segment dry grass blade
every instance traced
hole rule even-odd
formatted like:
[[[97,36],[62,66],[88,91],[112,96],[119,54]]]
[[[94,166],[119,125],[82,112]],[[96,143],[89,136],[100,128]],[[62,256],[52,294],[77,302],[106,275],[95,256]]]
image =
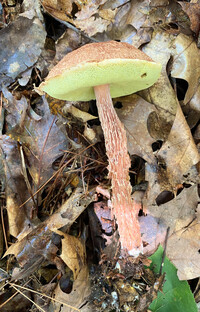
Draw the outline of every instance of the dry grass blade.
[[[6,249],[7,250],[8,249],[8,245],[6,233],[4,220],[3,211],[3,207],[1,207],[1,218],[3,233],[4,238]]]
[[[40,311],[45,312],[45,310],[43,309],[37,304],[27,296],[21,291],[16,287],[19,287],[19,285],[10,283],[7,283],[12,287],[16,290],[16,291],[22,295],[28,300],[34,304]],[[4,302],[4,304],[0,306],[1,307],[5,304]],[[11,298],[8,299],[11,300]]]

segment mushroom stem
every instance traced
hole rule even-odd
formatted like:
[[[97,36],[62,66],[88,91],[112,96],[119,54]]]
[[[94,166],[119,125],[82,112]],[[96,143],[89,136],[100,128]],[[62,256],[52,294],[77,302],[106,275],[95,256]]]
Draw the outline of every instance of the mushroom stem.
[[[134,203],[131,198],[131,187],[129,175],[129,170],[131,163],[127,148],[127,143],[126,132],[123,125],[119,119],[113,105],[110,93],[110,88],[108,84],[96,86],[94,88],[99,116],[104,134],[106,150],[109,164],[108,167],[109,175],[107,176],[111,179],[112,187],[112,201],[113,211],[117,221],[121,244],[121,249],[128,251],[129,254],[135,256],[142,250],[142,241],[140,232],[140,228],[138,220],[138,210],[134,207]]]

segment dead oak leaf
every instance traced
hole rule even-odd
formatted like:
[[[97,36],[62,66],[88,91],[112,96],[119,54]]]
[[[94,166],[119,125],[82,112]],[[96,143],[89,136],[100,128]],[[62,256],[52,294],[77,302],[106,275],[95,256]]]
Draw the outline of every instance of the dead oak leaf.
[[[178,3],[180,4],[182,8],[186,13],[189,17],[191,24],[190,28],[197,36],[199,32],[200,22],[200,3],[191,3],[183,2],[179,1]]]
[[[25,230],[30,230],[31,224],[31,218],[33,211],[33,204],[32,199],[22,207],[19,207],[30,197],[24,177],[22,173],[22,167],[20,155],[18,147],[16,142],[6,135],[2,135],[0,139],[0,163],[3,168],[5,181],[6,204],[7,214],[8,212],[9,230],[10,234],[16,237],[21,233],[27,231]]]
[[[1,62],[0,77],[1,83],[7,86],[14,81],[16,77],[20,75],[20,74],[33,66],[37,61],[39,57],[44,46],[45,41],[46,37],[46,33],[41,23],[37,23],[30,19],[20,16],[15,21],[11,23],[0,31],[0,64]],[[2,85],[0,85],[1,90]]]
[[[84,267],[86,259],[86,253],[85,246],[83,240],[80,238],[75,237],[58,230],[54,230],[55,232],[61,236],[62,248],[62,252],[60,256],[61,258],[65,263],[73,272],[74,280],[75,280],[83,267]]]
[[[78,2],[79,1],[63,0],[42,0],[41,3],[44,8],[48,13],[54,17],[59,19],[60,20],[67,21],[69,22],[71,20],[72,6],[73,1],[76,5]]]
[[[58,284],[54,293],[54,297],[56,301],[53,303],[54,311],[67,312],[73,312],[77,311],[82,312],[92,312],[93,310],[89,305],[88,298],[91,292],[90,285],[89,277],[89,273],[87,265],[85,265],[82,269],[78,275],[76,280],[74,281],[72,290],[70,294],[65,293],[63,292]]]
[[[171,54],[173,58],[171,74],[173,77],[186,80],[188,83],[188,88],[183,101],[184,105],[188,103],[196,92],[199,85],[200,73],[200,53],[195,41],[192,36],[187,36],[181,33],[177,37],[174,42],[174,49],[171,50]]]
[[[169,177],[172,182],[171,185],[175,185],[182,182],[183,178],[183,175],[187,173],[192,166],[197,164],[200,158],[197,148],[195,144],[190,130],[181,109],[180,105],[178,104],[176,117],[167,140],[163,145],[159,151],[157,155],[158,159],[164,160],[167,167],[167,173]]]
[[[43,96],[42,101],[38,106],[43,116],[40,116],[35,113],[28,112],[28,106],[26,98],[22,96],[21,100],[16,100],[15,98],[8,90],[4,89],[4,95],[7,100],[4,105],[4,106],[8,112],[7,118],[10,128],[8,134],[14,139],[22,144],[25,153],[28,161],[28,168],[35,185],[38,187],[49,179],[53,175],[54,171],[52,167],[53,162],[63,154],[63,150],[67,148],[67,140],[64,134],[56,124],[56,117],[51,114],[47,101]]]
[[[198,278],[200,274],[200,255],[199,251],[200,241],[200,220],[195,219],[189,226],[185,227],[171,235],[168,243],[167,250],[167,255],[168,257],[178,269],[177,273],[180,280],[188,280]]]
[[[43,113],[43,117],[39,120],[35,120],[31,119],[27,121],[28,125],[27,125],[30,135],[23,136],[22,143],[24,144],[24,148],[29,161],[29,170],[32,177],[36,185],[40,185],[47,181],[51,177],[54,172],[52,165],[54,161],[58,158],[63,155],[63,150],[67,149],[67,140],[65,135],[57,125],[56,122],[56,117],[51,114],[49,108],[48,104],[45,98],[43,96],[43,103],[41,107]]]
[[[147,121],[149,116],[152,112],[156,112],[155,107],[137,95],[134,94],[128,97],[123,98],[123,97],[119,99],[123,106],[119,109],[117,109],[117,113],[122,123],[124,124],[126,131],[128,143],[128,150],[131,155],[136,155],[141,157],[151,164],[155,164],[155,159],[152,148],[152,144],[155,140],[150,136],[147,126]]]
[[[58,247],[54,243],[54,232],[56,232],[58,228],[64,227],[67,231],[79,216],[94,199],[95,190],[91,190],[86,196],[82,188],[77,188],[58,210],[46,220],[38,225],[27,235],[22,238],[20,237],[18,241],[10,246],[4,255],[4,257],[11,254],[14,254],[18,261],[21,268],[20,271],[15,274],[15,279],[21,279],[28,276],[36,270],[38,269],[42,262],[46,259],[56,264],[59,270],[62,270],[63,262],[61,258],[57,256]],[[80,254],[76,253],[78,261],[78,255],[83,255],[82,262],[77,263],[69,262],[69,258],[67,261],[72,269],[76,272],[75,277],[84,265],[84,252],[82,253],[84,246],[81,247],[79,242],[78,249]],[[66,252],[68,251],[63,249],[63,257],[66,261]],[[77,240],[72,238],[69,242],[77,243]],[[73,256],[73,252],[69,255]]]
[[[145,178],[149,183],[147,194],[148,201],[153,204],[158,195],[163,191],[169,191],[176,194],[177,190],[177,186],[181,183],[188,182],[188,177],[193,179],[191,170],[193,166],[197,164],[199,160],[199,155],[197,147],[194,142],[191,132],[183,114],[179,104],[178,105],[177,112],[175,120],[170,132],[168,138],[159,151],[155,154],[158,163],[156,165],[146,163]],[[197,180],[197,174],[196,176],[196,182]]]
[[[102,33],[102,32],[106,31],[108,26],[111,22],[105,19],[100,18],[102,17],[96,17],[92,16],[86,20],[75,20],[75,26],[79,28],[83,31],[89,36],[93,36],[98,33]]]
[[[53,0],[42,0],[42,4],[46,11],[54,17],[60,20],[60,21],[69,22],[81,30],[85,32],[88,36],[92,36],[99,32],[101,33],[105,31],[110,23],[113,21],[117,10],[107,9],[102,9],[101,6],[108,0],[102,0],[97,2],[95,1],[88,1],[84,2],[76,1],[65,1],[61,0],[57,1]],[[73,8],[72,4],[74,3],[78,8],[78,12],[73,17],[72,14]]]
[[[199,198],[196,185],[186,189],[185,189],[174,199],[160,206],[154,205],[148,206],[148,210],[147,217],[141,217],[141,230],[143,233],[143,240],[150,244],[143,250],[148,253],[155,250],[159,243],[164,244],[166,230],[170,226],[170,232],[167,244],[167,256],[174,264],[178,270],[179,279],[191,279],[200,276],[200,265],[199,267],[200,260],[199,247],[200,243],[199,226],[200,228],[199,218],[196,213]],[[149,230],[149,224],[151,224],[151,228]],[[148,223],[150,219],[151,223]],[[186,254],[186,249],[187,251],[187,257]]]
[[[174,42],[177,37],[172,34],[171,34],[159,30],[155,31],[151,40],[142,50],[154,60],[162,64],[162,69],[161,74],[158,80],[150,89],[143,90],[138,93],[147,101],[154,104],[158,110],[159,116],[165,120],[169,125],[173,124],[175,118],[178,101],[175,93],[168,78],[167,71],[167,65],[170,59],[172,52],[174,48]]]
[[[148,17],[149,11],[150,9],[148,0],[144,0],[146,1],[135,1],[131,3],[131,8],[130,8],[126,22],[128,24],[132,25],[135,29],[139,30],[143,25]]]

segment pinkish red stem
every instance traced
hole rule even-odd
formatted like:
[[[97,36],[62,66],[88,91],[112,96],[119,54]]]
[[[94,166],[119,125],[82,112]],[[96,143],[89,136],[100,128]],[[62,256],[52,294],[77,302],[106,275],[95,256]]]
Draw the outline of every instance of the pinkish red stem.
[[[123,125],[119,119],[113,105],[111,96],[110,95],[110,90],[109,85],[103,85],[99,86],[95,86],[94,88],[99,116],[104,134],[106,150],[109,164],[108,168],[109,174],[112,184],[112,201],[113,211],[117,221],[121,244],[121,248],[133,255],[137,255],[142,248],[142,241],[140,232],[140,228],[138,220],[138,211],[134,206],[134,204],[131,198],[131,187],[129,175],[129,170],[131,163],[127,148],[127,143],[126,132]]]

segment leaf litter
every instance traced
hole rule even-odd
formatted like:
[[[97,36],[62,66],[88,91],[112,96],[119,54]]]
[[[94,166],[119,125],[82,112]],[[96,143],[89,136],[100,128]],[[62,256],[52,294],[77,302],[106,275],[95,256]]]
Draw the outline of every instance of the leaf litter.
[[[152,254],[160,244],[166,245],[166,230],[170,227],[166,253],[177,268],[179,279],[190,280],[199,277],[199,199],[198,195],[199,173],[199,82],[200,78],[198,40],[199,33],[198,4],[172,1],[143,1],[54,1],[44,0],[41,8],[37,1],[29,3],[25,0],[19,17],[19,5],[11,8],[3,4],[4,19],[1,25],[1,90],[1,179],[2,225],[6,241],[4,248],[4,257],[1,261],[2,270],[8,268],[8,275],[20,285],[26,281],[28,291],[36,289],[53,297],[55,301],[35,296],[35,303],[40,302],[36,309],[67,311],[108,311],[112,310],[141,311],[142,306],[148,307],[157,294],[154,285],[156,277],[149,277],[144,265],[147,261],[146,256]],[[90,104],[65,103],[50,98],[40,97],[34,90],[45,77],[49,68],[53,67],[65,54],[88,42],[118,40],[127,42],[138,47],[163,66],[161,76],[156,84],[147,90],[114,101],[117,113],[125,126],[132,163],[130,173],[134,199],[141,211],[140,222],[146,254],[137,259],[119,260],[117,256],[119,251],[119,238],[110,203],[110,185],[107,176],[104,146],[95,108]],[[32,303],[25,299],[24,309],[16,305],[16,311],[27,311]],[[12,298],[0,308],[11,309]],[[2,288],[1,295],[6,296],[6,289]],[[149,296],[149,289],[153,291],[153,296]],[[6,252],[5,245],[11,245]],[[46,38],[51,38],[49,45]],[[23,300],[17,295],[18,301]],[[164,281],[160,279],[161,287]]]

